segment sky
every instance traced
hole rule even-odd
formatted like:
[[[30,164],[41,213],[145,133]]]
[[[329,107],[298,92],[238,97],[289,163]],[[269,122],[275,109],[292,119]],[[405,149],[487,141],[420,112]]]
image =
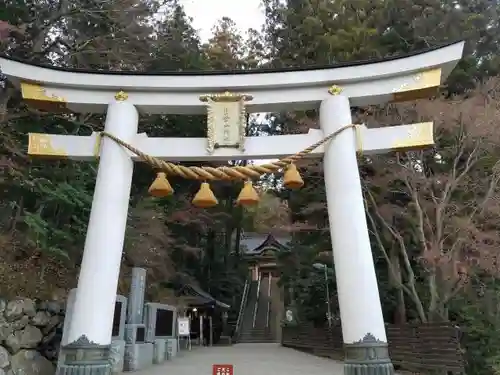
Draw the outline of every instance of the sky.
[[[265,18],[260,6],[260,0],[203,0],[180,0],[188,16],[193,18],[193,27],[198,30],[201,38],[203,42],[207,42],[211,35],[211,29],[218,20],[225,16],[231,18],[236,24],[239,29],[244,32],[249,28],[253,28],[259,30]]]
[[[199,32],[202,42],[207,42],[212,34],[212,28],[217,21],[223,17],[229,17],[234,21],[238,29],[243,32],[250,28],[259,30],[265,20],[265,16],[260,7],[260,0],[201,0],[180,0],[187,15],[193,19],[193,27]],[[255,160],[254,164],[261,164],[269,162],[271,160]]]

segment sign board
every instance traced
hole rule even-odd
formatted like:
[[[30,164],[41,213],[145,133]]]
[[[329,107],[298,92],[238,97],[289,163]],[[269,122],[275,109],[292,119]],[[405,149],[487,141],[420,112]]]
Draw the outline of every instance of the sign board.
[[[187,317],[179,317],[177,323],[178,321],[178,336],[190,336],[190,319]]]
[[[229,364],[214,364],[213,366],[213,370],[212,375],[234,375],[233,370],[233,365]]]
[[[208,139],[207,151],[211,154],[218,148],[236,148],[244,152],[245,133],[247,122],[245,106],[245,100],[251,100],[251,96],[226,92],[222,94],[204,95],[199,99],[208,103],[207,114],[207,141]]]
[[[238,148],[241,141],[241,113],[242,109],[241,102],[214,102],[210,104],[211,106],[211,113],[214,131],[214,144],[215,148],[230,147]]]

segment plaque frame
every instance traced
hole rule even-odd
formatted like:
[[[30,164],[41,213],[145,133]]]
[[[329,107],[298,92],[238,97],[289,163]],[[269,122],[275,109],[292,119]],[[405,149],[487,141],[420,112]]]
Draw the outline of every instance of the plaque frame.
[[[251,95],[234,93],[227,91],[221,94],[209,94],[200,96],[200,101],[207,103],[207,153],[212,154],[216,149],[223,148],[234,148],[239,149],[242,153],[245,149],[245,144],[247,120],[247,114],[245,104],[245,102],[253,99]],[[229,125],[236,128],[238,132],[238,143],[220,143],[216,138],[216,132],[218,124],[215,112],[215,105],[225,104],[228,106],[238,106],[238,123]]]

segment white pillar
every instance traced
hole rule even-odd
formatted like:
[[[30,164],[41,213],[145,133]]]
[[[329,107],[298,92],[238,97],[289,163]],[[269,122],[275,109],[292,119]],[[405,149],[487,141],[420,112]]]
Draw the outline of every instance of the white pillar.
[[[110,345],[116,295],[124,241],[133,171],[133,162],[125,149],[108,138],[103,138],[102,143],[98,171],[79,278],[72,318],[68,335],[68,344],[73,342],[85,335],[89,341],[102,345]],[[109,104],[106,119],[105,130],[129,143],[137,133],[138,127],[138,114],[136,108],[131,104],[125,101],[115,101]]]
[[[344,344],[348,344],[360,341],[369,333],[382,342],[387,342],[385,328],[366,219],[360,177],[357,164],[355,130],[351,128],[343,131],[325,146],[324,173],[331,236]],[[320,105],[320,124],[325,136],[352,122],[349,99],[341,95],[327,97]]]

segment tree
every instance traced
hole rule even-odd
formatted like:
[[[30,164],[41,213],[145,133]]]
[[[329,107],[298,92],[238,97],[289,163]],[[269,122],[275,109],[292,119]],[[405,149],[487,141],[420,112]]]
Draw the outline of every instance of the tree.
[[[212,69],[217,70],[244,70],[257,67],[261,64],[263,55],[263,44],[261,36],[256,30],[252,29],[247,30],[246,38],[238,29],[233,20],[227,17],[222,17],[214,26],[212,30],[213,35],[203,47],[207,58]]]
[[[497,1],[481,0],[467,1],[445,0],[431,0],[403,1],[395,0],[377,1],[367,0],[345,1],[319,0],[265,0],[266,21],[265,30],[266,49],[274,66],[295,66],[325,64],[382,57],[417,51],[449,42],[463,39],[467,40],[464,56],[458,67],[447,81],[447,88],[452,94],[473,88],[476,80],[481,80],[498,74],[500,66],[498,52],[500,47],[498,35],[499,28],[498,17],[500,6]]]
[[[144,69],[149,72],[182,71],[207,69],[208,65],[207,61],[204,57],[199,37],[191,24],[192,20],[187,16],[178,0],[166,0],[162,9],[161,17],[154,27],[155,33],[151,42],[152,52],[152,58]]]
[[[364,59],[384,56],[384,50],[377,44],[379,16],[380,3],[367,0],[348,1],[314,0],[264,0],[266,16],[265,35],[267,43],[267,48],[270,52],[274,67],[331,64],[342,61]]]
[[[97,2],[84,0],[70,4],[62,0],[58,2],[30,4],[11,1],[6,4],[7,9],[0,8],[1,52],[17,58],[53,65],[94,69],[166,71],[215,68],[218,60],[210,61],[201,46],[199,39],[178,1],[170,0],[164,2],[128,1]],[[69,161],[51,163],[28,160],[24,153],[25,135],[27,131],[80,135],[103,129],[103,116],[48,113],[26,107],[14,87],[6,87],[1,96],[3,107],[0,140],[2,167],[6,171],[1,182],[5,193],[0,204],[3,219],[0,228],[0,237],[13,251],[5,253],[4,264],[35,261],[53,272],[54,264],[75,278],[80,261],[96,173],[96,163],[82,164]],[[125,275],[129,266],[140,265],[149,267],[152,284],[164,281],[177,272],[187,272],[194,282],[199,281],[203,287],[231,298],[242,284],[234,279],[242,278],[231,257],[233,231],[240,226],[239,211],[232,208],[239,188],[226,183],[214,184],[214,189],[221,199],[219,208],[208,211],[194,209],[189,202],[199,186],[197,182],[172,178],[176,193],[172,199],[156,200],[144,196],[153,174],[146,166],[138,164],[136,168],[132,189],[130,216],[123,266]],[[151,136],[205,136],[205,116],[141,116],[141,128]],[[69,288],[67,278],[60,277],[45,284]]]
[[[290,213],[286,203],[274,194],[272,190],[260,192],[260,199],[257,205],[253,207],[249,207],[247,210],[248,223],[245,229],[251,232],[255,232],[264,234],[275,233],[288,233],[290,230]]]
[[[421,321],[448,319],[448,304],[465,287],[468,280],[479,270],[497,273],[495,258],[500,238],[498,231],[500,164],[500,151],[495,130],[496,124],[495,116],[498,111],[494,99],[498,94],[499,85],[495,80],[482,87],[471,97],[462,101],[458,107],[456,103],[442,100],[428,101],[384,112],[399,118],[410,118],[414,121],[421,113],[436,120],[438,136],[435,150],[412,152],[397,155],[394,164],[388,165],[387,157],[373,158],[371,167],[375,171],[372,176],[365,178],[365,192],[369,204],[368,215],[375,241],[387,262],[392,277],[414,305]]]
[[[245,64],[246,64],[244,52],[244,41],[242,36],[238,30],[234,21],[224,16],[212,29],[213,36],[210,39],[208,43],[204,45],[205,52],[212,68],[216,70],[236,70],[246,68]]]

